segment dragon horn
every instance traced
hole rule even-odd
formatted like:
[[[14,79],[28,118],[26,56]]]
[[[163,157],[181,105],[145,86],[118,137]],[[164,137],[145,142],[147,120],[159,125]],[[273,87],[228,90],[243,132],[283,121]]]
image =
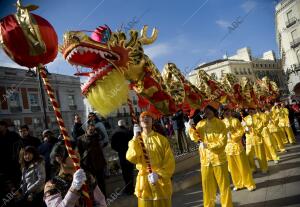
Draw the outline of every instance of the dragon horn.
[[[152,32],[151,37],[147,37],[147,33],[148,27],[146,24],[141,31],[141,36],[139,40],[143,45],[146,45],[151,44],[157,39],[158,31],[156,28],[153,28]]]

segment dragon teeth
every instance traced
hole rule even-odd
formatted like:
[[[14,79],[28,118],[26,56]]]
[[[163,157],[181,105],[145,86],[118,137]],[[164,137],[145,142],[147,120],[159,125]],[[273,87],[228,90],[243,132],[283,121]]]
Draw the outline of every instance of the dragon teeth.
[[[81,47],[80,47],[76,50],[80,53],[78,54],[82,54],[80,55],[84,54],[84,49]]]

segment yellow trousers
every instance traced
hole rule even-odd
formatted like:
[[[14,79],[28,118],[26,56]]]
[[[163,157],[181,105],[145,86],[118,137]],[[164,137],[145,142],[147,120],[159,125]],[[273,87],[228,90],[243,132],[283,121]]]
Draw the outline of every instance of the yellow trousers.
[[[250,167],[252,171],[256,171],[256,167],[254,157],[255,156],[259,163],[260,169],[263,173],[266,173],[268,170],[268,164],[267,162],[265,150],[263,144],[258,144],[260,145],[247,145],[246,148],[247,155],[249,162]]]
[[[238,189],[244,188],[245,187],[249,190],[256,188],[255,182],[254,182],[251,169],[250,168],[249,162],[246,155],[244,151],[241,154],[237,155],[229,155],[227,156],[228,162],[228,167],[231,174],[232,182],[233,180],[233,185]]]
[[[169,199],[153,200],[145,200],[138,198],[138,207],[170,207],[172,206],[171,202],[171,198]]]
[[[283,127],[281,128],[283,131],[287,136],[288,141],[285,142],[289,143],[288,142],[292,144],[296,143],[296,140],[293,132],[291,127]]]
[[[279,160],[279,158],[277,154],[276,149],[275,139],[269,131],[267,127],[266,126],[263,130],[263,134],[262,132],[264,142],[263,143],[265,149],[267,161],[272,160]]]
[[[267,161],[273,160],[273,161],[277,160],[278,161],[280,159],[276,152],[275,147],[264,144],[264,145],[266,156]]]
[[[231,207],[233,206],[232,202],[232,198],[229,179],[228,168],[227,163],[217,166],[201,166],[202,183],[203,197],[203,203],[204,207],[214,207],[215,205],[216,194],[217,190],[217,186],[219,187],[220,197],[222,207]]]
[[[282,152],[286,151],[285,147],[284,146],[283,139],[282,141],[283,133],[282,131],[277,131],[279,132],[275,132],[271,133],[275,139],[275,141],[280,152]]]
[[[288,144],[288,139],[285,132],[285,127],[280,127],[281,133],[281,137],[284,144]]]

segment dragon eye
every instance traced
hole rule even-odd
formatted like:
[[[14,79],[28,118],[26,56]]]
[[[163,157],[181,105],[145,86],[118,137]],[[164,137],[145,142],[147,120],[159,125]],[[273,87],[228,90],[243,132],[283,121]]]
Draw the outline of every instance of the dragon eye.
[[[72,39],[78,41],[79,43],[80,39],[80,38],[74,35],[73,34]]]

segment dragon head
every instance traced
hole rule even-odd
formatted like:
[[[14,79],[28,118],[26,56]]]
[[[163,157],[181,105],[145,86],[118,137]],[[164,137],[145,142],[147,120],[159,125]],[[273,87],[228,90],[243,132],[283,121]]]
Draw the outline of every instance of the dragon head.
[[[72,65],[79,66],[91,69],[87,72],[77,71],[76,76],[88,76],[89,78],[82,88],[82,92],[87,98],[92,106],[101,114],[105,116],[117,108],[122,104],[127,101],[128,93],[128,81],[133,82],[137,81],[143,76],[144,72],[143,68],[146,63],[147,56],[144,54],[143,45],[151,44],[156,40],[158,31],[154,28],[151,37],[147,37],[147,31],[148,27],[144,26],[139,37],[137,30],[131,30],[129,36],[128,40],[125,33],[120,31],[112,32],[107,25],[96,28],[89,37],[84,31],[69,31],[64,34],[64,41],[62,46],[60,46],[60,50],[65,60]]]

